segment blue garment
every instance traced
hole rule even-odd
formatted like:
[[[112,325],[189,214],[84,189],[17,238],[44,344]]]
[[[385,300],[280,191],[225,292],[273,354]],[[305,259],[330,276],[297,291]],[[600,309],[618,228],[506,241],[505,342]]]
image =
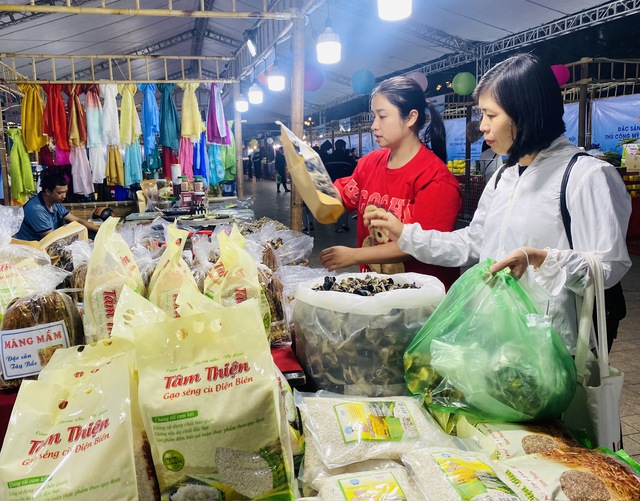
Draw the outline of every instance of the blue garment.
[[[48,209],[42,197],[42,193],[40,193],[30,199],[23,207],[24,215],[24,219],[19,231],[13,236],[18,239],[28,241],[40,240],[42,237],[41,233],[55,230],[64,225],[64,219],[70,212],[61,204],[57,203],[52,206],[51,210]]]
[[[156,134],[160,134],[159,123],[160,119],[158,106],[155,97],[156,89],[156,85],[151,83],[145,84],[138,84],[138,89],[143,92],[142,115],[142,128],[145,153],[145,157],[152,155],[156,145]]]
[[[205,136],[205,132],[203,131],[200,137],[200,141],[194,145],[193,170],[194,175],[202,176],[206,181],[208,178],[208,167],[209,165],[207,153],[207,148]]]
[[[174,84],[158,84],[157,88],[162,94],[162,98],[160,112],[160,142],[162,146],[166,146],[177,152],[179,149],[179,140],[181,132],[180,120],[174,98]]]
[[[222,146],[217,144],[207,143],[207,149],[209,161],[209,176],[208,174],[209,185],[214,186],[225,180],[225,171],[222,156]]]
[[[142,157],[140,145],[137,142],[126,147],[124,162],[124,186],[129,187],[134,184],[139,183],[143,180],[142,171]]]

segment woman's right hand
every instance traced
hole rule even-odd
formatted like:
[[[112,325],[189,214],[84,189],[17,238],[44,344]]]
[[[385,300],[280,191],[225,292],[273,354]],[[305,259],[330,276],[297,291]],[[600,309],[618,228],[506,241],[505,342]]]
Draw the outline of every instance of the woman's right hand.
[[[365,212],[363,216],[365,225],[370,229],[372,228],[380,228],[385,235],[391,240],[397,242],[401,235],[405,225],[397,219],[393,214],[383,209],[377,209],[370,212]]]

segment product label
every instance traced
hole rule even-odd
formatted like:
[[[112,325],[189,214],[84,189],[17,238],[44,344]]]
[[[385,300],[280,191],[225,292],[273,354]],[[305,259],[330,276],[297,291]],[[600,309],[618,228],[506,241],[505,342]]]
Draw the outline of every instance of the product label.
[[[364,441],[389,441],[414,440],[419,437],[416,425],[405,404],[401,402],[389,401],[382,401],[378,402],[352,402],[336,405],[334,409],[339,422],[343,437],[344,443],[350,443]]]
[[[463,501],[480,501],[496,499],[502,501],[518,501],[518,497],[499,479],[491,467],[473,456],[455,455],[445,452],[431,454],[441,468],[445,475],[459,495]]]
[[[392,473],[388,472],[383,473],[361,474],[351,477],[342,479],[338,481],[340,487],[342,491],[345,501],[407,501],[406,497]]]
[[[6,380],[37,375],[48,362],[57,349],[71,346],[66,326],[63,321],[59,321],[22,329],[0,331],[0,347],[3,376]]]

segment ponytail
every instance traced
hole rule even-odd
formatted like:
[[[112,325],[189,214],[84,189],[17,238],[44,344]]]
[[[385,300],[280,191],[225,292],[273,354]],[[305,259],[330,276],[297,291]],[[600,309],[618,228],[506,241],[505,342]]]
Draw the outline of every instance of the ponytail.
[[[430,116],[430,120],[421,139],[424,144],[437,156],[445,163],[447,162],[446,141],[446,130],[441,115],[432,103],[427,102],[427,106]]]

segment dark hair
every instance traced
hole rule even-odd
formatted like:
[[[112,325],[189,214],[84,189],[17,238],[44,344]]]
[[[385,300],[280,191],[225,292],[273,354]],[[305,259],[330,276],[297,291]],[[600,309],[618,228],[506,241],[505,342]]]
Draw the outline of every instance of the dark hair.
[[[67,180],[63,175],[59,174],[45,174],[40,178],[40,183],[42,190],[54,191],[57,186],[67,186]]]
[[[507,166],[515,165],[523,156],[535,153],[548,148],[554,140],[563,134],[566,129],[563,119],[564,110],[563,99],[558,82],[551,68],[537,57],[531,54],[519,54],[503,61],[492,68],[483,76],[474,92],[474,98],[477,102],[479,95],[488,93],[512,120],[517,132],[512,145],[508,152]]]
[[[399,110],[400,116],[404,119],[408,118],[411,111],[415,109],[418,113],[418,117],[413,127],[418,134],[427,122],[427,108],[430,116],[430,120],[421,139],[423,143],[433,151],[445,163],[447,159],[446,148],[446,132],[442,118],[434,106],[426,101],[424,92],[416,81],[406,76],[396,76],[381,82],[372,92],[372,97],[378,94],[383,95],[394,106]]]
[[[344,149],[346,146],[346,141],[342,139],[339,139],[335,141],[335,148],[338,149]]]

